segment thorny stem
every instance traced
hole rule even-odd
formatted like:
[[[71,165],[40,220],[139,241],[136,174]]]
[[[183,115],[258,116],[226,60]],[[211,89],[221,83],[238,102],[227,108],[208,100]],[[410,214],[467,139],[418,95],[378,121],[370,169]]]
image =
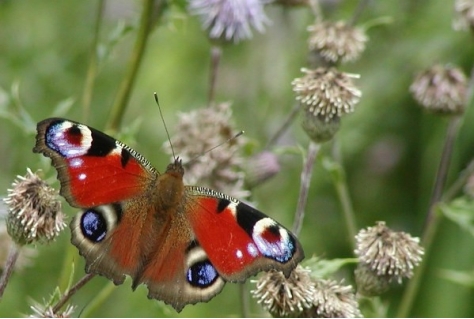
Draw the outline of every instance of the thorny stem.
[[[429,255],[442,215],[436,213],[436,205],[440,202],[442,193],[445,183],[452,154],[455,139],[459,130],[461,121],[461,117],[455,117],[451,119],[447,129],[447,132],[440,162],[438,168],[434,186],[430,202],[428,213],[425,221],[425,225],[422,237],[421,242],[425,249],[425,254],[423,260],[414,272],[414,275],[408,283],[402,298],[397,317],[407,317],[410,313],[421,283],[421,280],[429,258]]]
[[[9,255],[8,256],[0,278],[0,300],[2,298],[9,280],[9,278],[10,278],[17,260],[20,252],[20,247],[16,245],[18,244],[12,243],[9,251]]]
[[[314,142],[310,141],[307,154],[301,175],[301,179],[300,190],[295,216],[295,220],[293,226],[293,232],[297,237],[300,232],[302,227],[308,195],[311,178],[315,160],[319,152],[321,145]]]
[[[299,103],[296,103],[287,118],[276,132],[269,140],[269,141],[265,147],[267,150],[271,148],[286,131],[297,116],[301,106],[300,105]]]
[[[140,19],[140,23],[135,44],[129,62],[125,76],[120,86],[118,94],[112,107],[110,119],[107,125],[107,130],[112,133],[118,130],[130,97],[131,93],[138,71],[142,61],[152,25],[154,23],[155,13],[154,7],[155,1],[153,0],[144,0],[143,11]],[[163,8],[158,8],[160,15],[163,11]],[[164,2],[160,0],[160,6],[164,6]]]
[[[217,81],[217,75],[221,58],[222,54],[222,47],[218,45],[212,45],[211,50],[211,61],[210,66],[209,85],[208,100],[208,104],[209,106],[213,104],[215,100],[215,89]]]
[[[97,49],[103,14],[103,10],[105,1],[103,0],[98,1],[98,6],[97,13],[94,30],[94,36],[93,41],[91,46],[89,62],[84,89],[82,97],[83,117],[83,121],[86,123],[90,113],[90,105],[94,86],[98,68],[98,64]]]
[[[56,304],[53,308],[53,313],[57,313],[68,301],[74,294],[93,278],[94,278],[95,274],[90,273],[92,274],[87,274],[83,277],[72,287],[68,290]]]

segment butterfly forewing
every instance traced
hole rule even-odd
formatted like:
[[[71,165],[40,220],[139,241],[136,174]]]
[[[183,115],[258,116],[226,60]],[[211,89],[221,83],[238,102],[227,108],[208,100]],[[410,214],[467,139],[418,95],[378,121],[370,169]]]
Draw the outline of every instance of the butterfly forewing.
[[[37,127],[38,133],[34,152],[42,153],[52,159],[54,165],[58,171],[58,177],[61,183],[61,193],[72,206],[86,208],[116,202],[136,196],[156,179],[157,174],[153,167],[139,154],[106,134],[82,124],[64,119],[52,118],[39,122]]]

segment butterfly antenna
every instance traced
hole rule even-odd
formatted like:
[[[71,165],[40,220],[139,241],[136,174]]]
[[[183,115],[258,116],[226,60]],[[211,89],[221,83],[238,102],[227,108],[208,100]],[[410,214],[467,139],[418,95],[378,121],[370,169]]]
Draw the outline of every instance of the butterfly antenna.
[[[189,165],[189,164],[205,154],[206,154],[223,145],[232,141],[245,133],[244,131],[240,131],[233,136],[224,141],[217,145],[216,145],[209,149],[196,156],[188,161],[185,165]]]
[[[172,142],[171,141],[170,135],[165,122],[161,107],[159,101],[158,96],[156,92],[154,92],[154,97],[158,107],[159,108],[160,116],[162,120],[167,136],[171,149],[174,160],[176,158]]]

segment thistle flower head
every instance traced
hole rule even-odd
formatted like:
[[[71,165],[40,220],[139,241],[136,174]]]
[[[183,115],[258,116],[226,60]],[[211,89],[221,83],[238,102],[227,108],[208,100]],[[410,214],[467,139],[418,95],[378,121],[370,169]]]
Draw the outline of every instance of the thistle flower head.
[[[419,73],[410,87],[410,90],[419,104],[429,111],[437,113],[448,114],[462,114],[466,108],[467,80],[463,72],[458,68],[448,66],[436,65],[426,70]]]
[[[200,16],[204,28],[209,30],[209,37],[212,39],[222,39],[228,41],[238,42],[252,37],[252,27],[260,32],[264,32],[264,25],[270,23],[263,10],[264,4],[270,2],[267,0],[241,0],[237,1],[229,0],[188,0],[188,5],[189,11],[193,14]]]
[[[4,200],[8,207],[8,213],[6,219],[7,231],[12,238],[17,244],[22,245],[36,242],[43,243],[53,241],[65,227],[64,216],[61,210],[61,204],[58,198],[57,192],[28,168],[27,173],[25,177],[19,176],[13,183],[11,189],[8,189],[8,195]]]
[[[317,53],[328,62],[336,63],[340,61],[344,62],[357,60],[365,48],[365,44],[368,39],[365,33],[362,29],[349,25],[342,21],[334,22],[325,21],[321,22],[318,22],[308,28],[310,35],[308,42],[309,50]]]
[[[351,286],[343,286],[342,283],[338,283],[333,280],[329,280],[319,279],[314,282],[315,290],[313,296],[313,306],[310,308],[305,310],[301,317],[333,318],[341,317],[350,318],[355,318],[362,317],[360,310]]]
[[[265,274],[257,281],[251,280],[256,283],[256,289],[251,291],[255,299],[272,315],[276,317],[292,317],[300,315],[304,310],[312,305],[314,290],[314,286],[310,277],[310,271],[298,265],[287,279],[281,272],[271,271]]]
[[[384,222],[378,222],[375,226],[362,229],[356,236],[356,246],[355,253],[358,257],[360,263],[364,264],[377,275],[384,277],[388,276],[391,281],[401,282],[403,278],[411,278],[413,274],[413,270],[421,261],[424,250],[419,244],[419,238],[415,238],[404,232],[396,232],[387,227]]]
[[[245,137],[241,136],[228,142],[224,143],[237,132],[232,125],[231,119],[232,115],[230,103],[222,103],[216,105],[180,114],[175,134],[172,139],[172,144],[175,151],[183,160],[186,165],[186,173],[184,177],[189,184],[197,184],[215,189],[237,198],[247,197],[249,193],[244,187],[243,158],[239,155],[245,142]],[[167,142],[164,149],[171,155],[171,148]],[[218,145],[221,145],[210,152],[205,152]],[[190,159],[194,160],[188,163]]]
[[[31,309],[33,313],[28,317],[33,318],[70,318],[76,307],[71,305],[67,305],[64,311],[54,311],[52,306],[50,305],[44,305],[40,303],[36,302],[34,302],[34,304],[30,306],[30,310]]]
[[[474,0],[456,0],[454,5],[455,15],[453,22],[453,28],[456,30],[469,30],[474,31]]]
[[[358,75],[344,73],[340,72],[333,68],[319,68],[312,70],[303,68],[302,71],[306,75],[302,77],[294,79],[292,83],[293,91],[297,94],[296,98],[303,106],[306,111],[327,121],[335,117],[340,117],[345,114],[353,112],[355,105],[359,102],[361,95],[361,91],[356,88],[352,82],[351,78],[358,78]]]

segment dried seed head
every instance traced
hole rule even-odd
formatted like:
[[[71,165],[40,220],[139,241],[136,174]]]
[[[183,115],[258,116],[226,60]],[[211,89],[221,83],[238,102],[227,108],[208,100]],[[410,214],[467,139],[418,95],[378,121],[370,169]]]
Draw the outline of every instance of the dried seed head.
[[[25,177],[20,176],[12,183],[12,189],[8,189],[8,196],[4,200],[8,207],[8,212],[6,220],[7,230],[9,234],[16,243],[20,245],[39,242],[44,243],[54,240],[65,227],[64,216],[61,210],[61,204],[58,198],[57,192],[28,168],[27,173]]]
[[[252,280],[256,285],[256,289],[251,291],[254,297],[272,316],[279,317],[294,317],[299,315],[306,309],[311,307],[314,293],[314,286],[310,277],[310,271],[298,265],[287,279],[281,272],[274,271],[270,271],[262,276],[259,280]]]
[[[197,184],[215,189],[237,198],[249,197],[249,192],[244,187],[243,159],[240,153],[246,140],[244,135],[222,144],[237,133],[232,124],[232,111],[229,103],[222,103],[213,106],[179,114],[178,123],[175,127],[177,132],[173,134],[172,143],[175,151],[183,160],[186,166],[186,173],[184,177],[188,184]],[[168,155],[172,153],[168,142],[164,146]],[[204,153],[217,145],[221,145],[210,152]]]
[[[460,69],[453,67],[439,65],[435,65],[429,69],[419,73],[410,87],[410,90],[419,104],[427,110],[431,112],[445,114],[462,114],[466,108],[467,80],[464,74]]]
[[[267,0],[241,0],[237,1],[229,0],[188,0],[189,10],[192,14],[200,16],[202,22],[203,28],[209,30],[209,37],[212,39],[221,39],[225,41],[230,41],[237,42],[252,38],[252,27],[260,32],[264,32],[264,26],[269,23],[264,11],[264,4],[270,2]]]
[[[354,86],[351,79],[360,77],[357,75],[344,73],[340,72],[333,68],[319,68],[312,70],[303,68],[302,70],[306,75],[301,78],[294,79],[292,83],[293,87],[293,91],[297,94],[296,98],[304,107],[305,111],[328,121],[334,117],[340,117],[345,114],[353,112],[355,105],[359,102],[361,95],[361,91]]]
[[[358,303],[352,290],[352,286],[343,286],[341,281],[340,285],[335,280],[329,280],[319,279],[314,282],[315,288],[313,299],[313,306],[310,308],[305,310],[300,317],[333,318],[343,317],[348,318],[357,318],[362,317]]]
[[[370,268],[369,268],[367,264],[359,263],[359,264],[354,273],[357,287],[357,293],[367,297],[378,296],[382,294],[388,290],[390,286],[390,276],[380,276]]]
[[[421,261],[424,250],[419,244],[419,238],[415,238],[406,233],[393,231],[387,227],[384,222],[377,222],[376,226],[361,230],[356,236],[356,246],[355,253],[358,257],[360,263],[364,264],[378,276],[389,277],[391,281],[396,281],[401,284],[403,278],[410,278],[413,274],[413,270]]]
[[[474,31],[474,0],[456,0],[454,5],[455,15],[453,22],[453,28],[456,30],[467,30]]]
[[[332,63],[352,61],[358,59],[361,54],[365,49],[365,44],[368,40],[368,39],[364,31],[360,28],[354,27],[345,23],[344,21],[332,22],[325,21],[321,22],[318,22],[313,25],[308,27],[308,31],[310,31],[310,35],[308,43],[309,47],[309,50],[318,54],[327,61]]]

